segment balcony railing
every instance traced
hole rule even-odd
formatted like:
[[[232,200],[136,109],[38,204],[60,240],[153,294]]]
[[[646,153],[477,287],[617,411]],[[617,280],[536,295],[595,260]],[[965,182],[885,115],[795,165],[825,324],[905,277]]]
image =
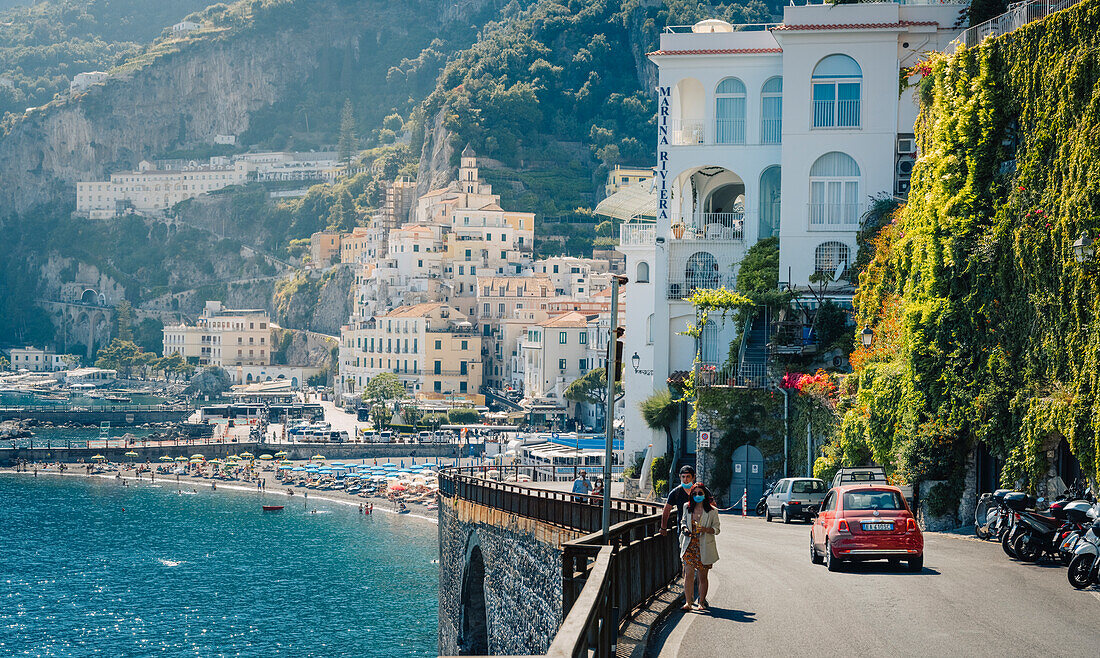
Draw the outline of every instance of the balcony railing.
[[[774,119],[763,119],[761,127],[761,142],[764,144],[781,144],[782,120],[778,118]]]
[[[1050,14],[1077,4],[1080,0],[1036,0],[1032,2],[1015,4],[1010,7],[1009,11],[981,24],[969,28],[957,37],[951,44],[957,45],[964,45],[968,48],[973,48],[986,38],[1000,36],[1008,33],[1028,23],[1045,17]]]
[[[698,213],[693,217],[685,219],[681,223],[685,224],[683,239],[728,240],[738,241],[743,240],[744,212],[722,212],[720,213]],[[674,238],[676,229],[674,229]]]
[[[703,120],[693,120],[675,119],[670,121],[670,142],[674,145],[684,145],[703,144],[705,136],[705,125]]]
[[[678,273],[670,277],[668,287],[668,299],[676,300],[689,298],[695,290],[706,289],[717,289],[723,287],[731,289],[735,286],[736,280],[735,275],[728,273],[693,273],[689,272],[685,274]]]
[[[857,98],[852,100],[813,100],[813,127],[818,128],[860,128],[860,102]]]
[[[858,228],[860,215],[860,203],[808,203],[809,230],[853,230]]]
[[[715,137],[718,144],[745,144],[745,118],[720,118],[716,120],[716,130]]]
[[[644,223],[628,223],[620,225],[620,246],[646,246],[655,244],[656,228],[656,224],[651,222]]]

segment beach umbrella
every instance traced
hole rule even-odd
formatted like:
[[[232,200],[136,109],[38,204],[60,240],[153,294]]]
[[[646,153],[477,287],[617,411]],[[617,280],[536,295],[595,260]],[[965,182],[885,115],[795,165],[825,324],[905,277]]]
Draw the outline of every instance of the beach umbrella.
[[[226,458],[228,460],[239,460],[240,458],[239,456],[234,454],[235,455],[231,455]]]
[[[191,459],[190,462],[192,464],[200,464],[204,461],[200,459]]]
[[[180,462],[184,462],[188,461],[188,457],[181,456],[174,459],[176,460],[173,461]]]
[[[280,451],[276,453],[275,454],[276,457],[283,457],[287,456],[288,453],[285,451]]]
[[[200,454],[193,454],[192,456],[191,454],[191,459],[197,459],[201,460],[205,458],[204,455]]]
[[[317,454],[318,455],[314,455],[309,459],[314,460],[324,460],[327,458],[323,455]]]
[[[261,454],[259,457],[260,460],[268,461],[273,459],[273,456],[269,454]]]
[[[240,454],[240,458],[249,459],[253,458],[256,456],[252,453],[248,452],[244,452]]]
[[[96,454],[98,455],[94,455],[91,459],[95,461],[105,461],[106,457],[101,454]]]
[[[173,461],[173,458],[169,456],[165,455],[159,458],[160,461],[166,461],[168,462]]]
[[[295,472],[303,472],[307,470],[306,468],[302,467],[298,466],[300,467],[293,467],[291,470]]]

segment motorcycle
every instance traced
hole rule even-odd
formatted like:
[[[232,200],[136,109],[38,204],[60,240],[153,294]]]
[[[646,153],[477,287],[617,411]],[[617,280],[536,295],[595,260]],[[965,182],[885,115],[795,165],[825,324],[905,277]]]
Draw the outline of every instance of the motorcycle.
[[[989,539],[995,536],[999,542],[1001,534],[1007,526],[1009,521],[1009,512],[1003,504],[1004,496],[1011,491],[1003,488],[991,493],[982,493],[975,510],[975,535],[982,539]]]
[[[766,485],[762,496],[756,505],[755,510],[755,515],[759,517],[766,515],[766,502],[768,497],[772,492],[778,482],[778,481]]]
[[[1003,505],[1006,517],[1000,538],[1003,551],[1011,558],[1018,558],[1014,547],[1015,541],[1023,528],[1022,515],[1033,503],[1032,499],[1027,493],[1014,491],[1006,494],[1003,499]]]
[[[1095,520],[1091,525],[1076,548],[1067,572],[1067,577],[1071,585],[1077,589],[1083,589],[1093,584],[1100,584],[1100,520]]]
[[[1092,522],[1097,518],[1097,510],[1085,500],[1075,500],[1065,506],[1066,523],[1059,531],[1059,536],[1056,540],[1059,547],[1058,554],[1061,561],[1068,566],[1072,559],[1076,548],[1083,539]]]

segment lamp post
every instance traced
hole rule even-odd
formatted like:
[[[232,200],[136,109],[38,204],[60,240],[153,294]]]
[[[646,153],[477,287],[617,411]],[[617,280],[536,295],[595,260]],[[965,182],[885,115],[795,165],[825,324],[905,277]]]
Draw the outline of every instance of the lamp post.
[[[868,326],[861,331],[860,336],[861,343],[864,348],[870,348],[873,342],[874,336],[874,331]]]
[[[1087,231],[1082,231],[1077,240],[1073,243],[1072,247],[1075,259],[1079,263],[1084,263],[1093,260],[1095,249],[1093,242]]]
[[[631,358],[631,362],[635,373],[643,375],[652,376],[654,372],[651,370],[645,370],[639,368],[641,358],[637,351],[636,351]]]

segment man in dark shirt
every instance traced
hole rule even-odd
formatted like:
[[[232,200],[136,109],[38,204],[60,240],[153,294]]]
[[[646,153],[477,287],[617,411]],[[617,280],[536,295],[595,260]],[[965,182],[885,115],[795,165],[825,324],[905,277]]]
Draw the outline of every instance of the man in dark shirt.
[[[668,495],[662,514],[662,519],[660,527],[660,533],[666,536],[669,515],[674,510],[682,510],[684,504],[688,502],[690,498],[688,491],[695,481],[696,474],[694,468],[689,465],[685,465],[679,470],[680,485],[673,488]]]

